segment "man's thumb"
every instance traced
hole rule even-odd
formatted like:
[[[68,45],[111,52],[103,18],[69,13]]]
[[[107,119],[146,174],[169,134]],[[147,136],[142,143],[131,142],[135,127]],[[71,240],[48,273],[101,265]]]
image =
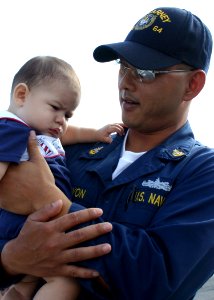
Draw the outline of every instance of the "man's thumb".
[[[59,214],[62,208],[63,203],[62,200],[57,200],[57,201],[47,204],[43,207],[37,211],[28,216],[29,221],[30,220],[41,222],[45,222],[55,217]]]
[[[35,131],[31,130],[33,131],[30,131],[30,133],[28,141],[28,146],[29,160],[31,161],[39,159],[43,158],[42,157],[42,155],[40,153],[37,142]]]

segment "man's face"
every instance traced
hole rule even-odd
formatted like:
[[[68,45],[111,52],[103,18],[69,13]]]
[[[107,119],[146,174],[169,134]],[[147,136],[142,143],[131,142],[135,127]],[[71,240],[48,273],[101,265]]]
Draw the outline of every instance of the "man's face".
[[[187,109],[187,102],[182,100],[188,84],[188,78],[191,72],[186,72],[162,74],[156,74],[154,81],[149,81],[139,80],[134,71],[132,66],[125,62],[123,62],[125,66],[132,69],[132,70],[127,69],[126,72],[120,68],[118,80],[119,96],[122,112],[122,120],[127,127],[135,129],[143,133],[157,131],[174,125],[180,121]],[[176,65],[172,67],[166,69],[171,70],[185,69],[184,65]]]

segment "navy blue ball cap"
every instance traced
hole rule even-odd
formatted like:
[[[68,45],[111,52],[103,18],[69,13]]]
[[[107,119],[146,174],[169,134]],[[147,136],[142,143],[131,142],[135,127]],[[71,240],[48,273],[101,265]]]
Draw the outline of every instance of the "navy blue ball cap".
[[[197,69],[201,69],[207,72],[209,67],[212,50],[212,36],[206,25],[196,16],[187,10],[171,7],[161,7],[153,10],[137,22],[127,36],[124,42],[102,45],[96,48],[93,53],[94,59],[100,62],[106,62],[122,58],[130,64],[139,69],[158,69],[168,67],[177,64],[184,63]]]

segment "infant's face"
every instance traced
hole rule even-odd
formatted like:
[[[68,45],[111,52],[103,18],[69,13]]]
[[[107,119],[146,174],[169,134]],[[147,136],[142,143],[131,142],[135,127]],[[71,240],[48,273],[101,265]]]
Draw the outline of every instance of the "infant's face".
[[[68,123],[68,119],[71,118],[75,110],[79,103],[80,99],[80,92],[77,86],[73,82],[59,80],[54,80],[54,81],[42,84],[33,88],[29,91],[27,95],[23,106],[19,110],[21,114],[20,118],[21,117],[29,126],[43,134],[56,137],[60,137],[65,131],[67,127]]]

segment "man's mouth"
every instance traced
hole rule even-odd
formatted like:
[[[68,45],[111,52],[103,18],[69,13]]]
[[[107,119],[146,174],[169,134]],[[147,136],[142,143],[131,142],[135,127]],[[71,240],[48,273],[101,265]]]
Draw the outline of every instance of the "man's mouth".
[[[121,98],[121,107],[125,109],[130,109],[135,107],[140,104],[136,101],[129,99],[125,98]]]

